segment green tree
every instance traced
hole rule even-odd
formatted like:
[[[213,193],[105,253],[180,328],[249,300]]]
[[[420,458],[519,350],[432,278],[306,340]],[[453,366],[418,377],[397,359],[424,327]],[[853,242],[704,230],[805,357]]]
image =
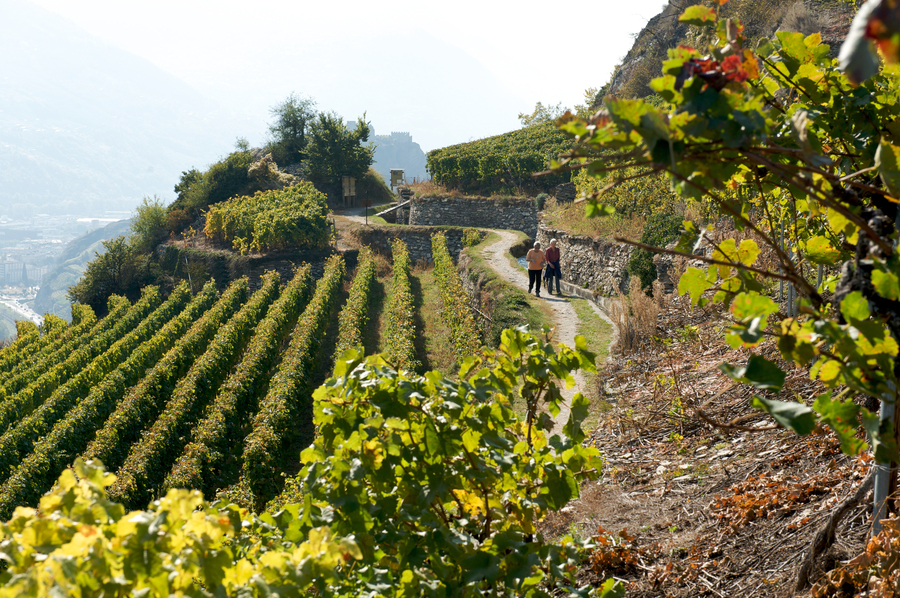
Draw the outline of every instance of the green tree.
[[[154,195],[153,197],[145,196],[132,217],[130,242],[137,251],[149,253],[162,241],[166,238],[167,220],[167,211],[162,199]]]
[[[301,154],[307,145],[309,129],[316,116],[316,102],[311,98],[304,98],[292,92],[284,101],[271,108],[270,113],[275,119],[269,126],[269,140],[266,148],[272,155],[276,163],[282,165],[300,162]]]
[[[341,176],[360,177],[366,173],[374,159],[374,148],[372,144],[367,144],[370,132],[370,125],[365,119],[365,113],[358,119],[355,129],[351,130],[346,127],[342,118],[334,112],[328,113],[322,112],[311,125],[308,144],[305,153],[307,160],[307,175],[317,188],[332,197],[339,197],[341,192]]]
[[[253,184],[248,174],[248,169],[252,162],[251,152],[239,149],[211,166],[204,172],[193,169],[182,173],[181,179],[174,189],[179,197],[169,206],[168,229],[176,233],[199,217],[208,206],[242,195],[253,194]]]
[[[553,122],[567,111],[567,108],[564,108],[561,103],[554,105],[545,105],[539,101],[531,114],[519,113],[518,118],[523,127],[527,127],[538,124]]]
[[[871,447],[877,463],[898,461],[897,436],[889,415],[898,398],[900,319],[900,253],[897,249],[900,185],[900,31],[895,0],[869,0],[858,13],[837,63],[817,34],[778,32],[775,39],[761,41],[754,50],[747,49],[739,21],[719,18],[715,8],[698,5],[686,8],[679,20],[705,30],[698,38],[716,41],[703,51],[684,46],[669,50],[661,76],[650,83],[665,103],[607,98],[604,109],[588,119],[570,117],[560,126],[577,141],[567,164],[598,176],[615,175],[613,185],[664,172],[676,193],[687,200],[708,202],[733,220],[736,230],[752,232],[752,239],[711,241],[694,222],[685,221],[676,253],[706,262],[707,268],[688,268],[677,288],[697,305],[715,302],[728,305],[733,321],[724,340],[752,352],[746,365],[721,364],[720,369],[731,378],[754,388],[752,405],[770,414],[777,423],[804,435],[823,425],[832,428],[848,455]],[[810,404],[775,399],[785,382],[785,371],[753,350],[768,338],[775,340],[784,360],[806,367],[828,389]],[[780,305],[765,293],[764,281],[789,282],[800,297],[795,304]],[[853,400],[858,394],[891,406],[879,416]],[[756,262],[763,248],[777,259],[778,271],[766,271]],[[815,269],[819,264],[836,273],[817,285]],[[588,203],[588,214],[606,213],[599,196]],[[877,44],[889,63],[880,65],[873,45]],[[705,245],[711,252],[693,256],[693,248]],[[858,427],[864,427],[868,442],[857,436]],[[635,168],[630,176],[617,175]]]
[[[148,282],[148,260],[146,255],[137,252],[124,235],[102,242],[105,249],[103,253],[96,252],[93,260],[87,264],[87,268],[77,283],[68,289],[67,296],[70,301],[88,305],[99,315],[105,314],[108,297],[113,294],[123,295],[133,299],[139,296],[141,286]]]

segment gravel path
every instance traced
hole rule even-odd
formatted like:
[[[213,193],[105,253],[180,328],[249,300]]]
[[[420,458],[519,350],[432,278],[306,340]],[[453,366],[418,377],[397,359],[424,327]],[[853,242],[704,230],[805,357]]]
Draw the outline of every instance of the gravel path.
[[[505,279],[527,292],[528,288],[528,276],[526,271],[518,266],[514,267],[510,262],[509,248],[519,241],[515,233],[509,231],[493,230],[501,239],[484,249],[483,256],[492,268]],[[544,291],[539,301],[545,301],[550,309],[553,323],[552,340],[556,343],[564,343],[570,347],[575,347],[575,338],[579,321],[575,310],[568,296],[547,295]],[[552,433],[559,433],[569,416],[571,398],[584,387],[585,382],[579,371],[575,376],[575,387],[566,389],[562,384],[561,393],[566,401],[556,419]],[[612,325],[611,320],[595,303],[589,302],[597,314]]]

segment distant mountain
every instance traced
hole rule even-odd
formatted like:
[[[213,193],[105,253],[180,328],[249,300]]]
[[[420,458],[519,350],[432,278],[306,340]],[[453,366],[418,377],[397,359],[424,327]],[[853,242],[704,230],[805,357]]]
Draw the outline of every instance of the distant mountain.
[[[58,258],[56,267],[44,277],[34,303],[34,310],[40,314],[54,314],[67,320],[71,320],[71,303],[66,295],[69,287],[77,283],[86,268],[87,263],[93,260],[98,253],[104,253],[103,241],[123,235],[129,235],[131,220],[122,220],[93,231],[75,239],[68,244]]]
[[[236,135],[225,114],[217,114],[217,105],[186,84],[145,60],[100,41],[58,15],[23,0],[0,0],[0,55],[4,56],[0,79],[0,202],[12,217],[41,213],[82,213],[131,208],[145,195],[159,194],[165,198],[173,197],[173,187],[183,170],[207,165],[231,149]]]

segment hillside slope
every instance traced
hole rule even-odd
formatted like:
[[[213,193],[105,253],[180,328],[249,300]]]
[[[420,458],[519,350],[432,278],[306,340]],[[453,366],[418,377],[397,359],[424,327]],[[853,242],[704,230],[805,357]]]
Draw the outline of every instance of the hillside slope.
[[[808,34],[820,32],[825,43],[830,45],[835,56],[849,28],[850,19],[855,11],[849,5],[838,0],[731,0],[720,8],[723,15],[740,19],[744,26],[745,35],[754,43],[760,38],[774,35],[778,30],[799,31]],[[595,105],[606,95],[621,97],[644,97],[652,93],[648,83],[660,74],[663,60],[667,57],[667,50],[681,44],[703,48],[708,41],[693,38],[689,27],[677,21],[684,8],[681,4],[672,2],[663,7],[662,11],[650,20],[638,34],[632,47],[596,97]]]

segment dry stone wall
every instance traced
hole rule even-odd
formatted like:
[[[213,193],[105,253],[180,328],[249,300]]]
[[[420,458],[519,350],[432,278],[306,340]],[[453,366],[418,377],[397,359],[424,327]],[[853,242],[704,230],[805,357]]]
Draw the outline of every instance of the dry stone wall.
[[[540,224],[537,237],[543,248],[547,248],[551,239],[556,239],[561,253],[561,267],[563,280],[604,296],[613,296],[620,292],[627,293],[629,281],[627,266],[633,247],[625,244],[583,236],[571,235],[567,232],[544,227]]]
[[[355,229],[352,234],[361,244],[370,246],[373,250],[388,256],[391,256],[391,240],[399,237],[407,245],[410,257],[413,263],[421,261],[433,262],[431,235],[439,230],[445,233],[448,249],[455,262],[463,246],[462,240],[463,232],[461,228],[443,228],[424,226],[383,226],[372,225]]]
[[[489,199],[483,198],[415,197],[410,204],[409,225],[439,225],[488,228],[514,230],[520,230],[532,238],[537,234],[538,215],[534,200],[530,198]]]

